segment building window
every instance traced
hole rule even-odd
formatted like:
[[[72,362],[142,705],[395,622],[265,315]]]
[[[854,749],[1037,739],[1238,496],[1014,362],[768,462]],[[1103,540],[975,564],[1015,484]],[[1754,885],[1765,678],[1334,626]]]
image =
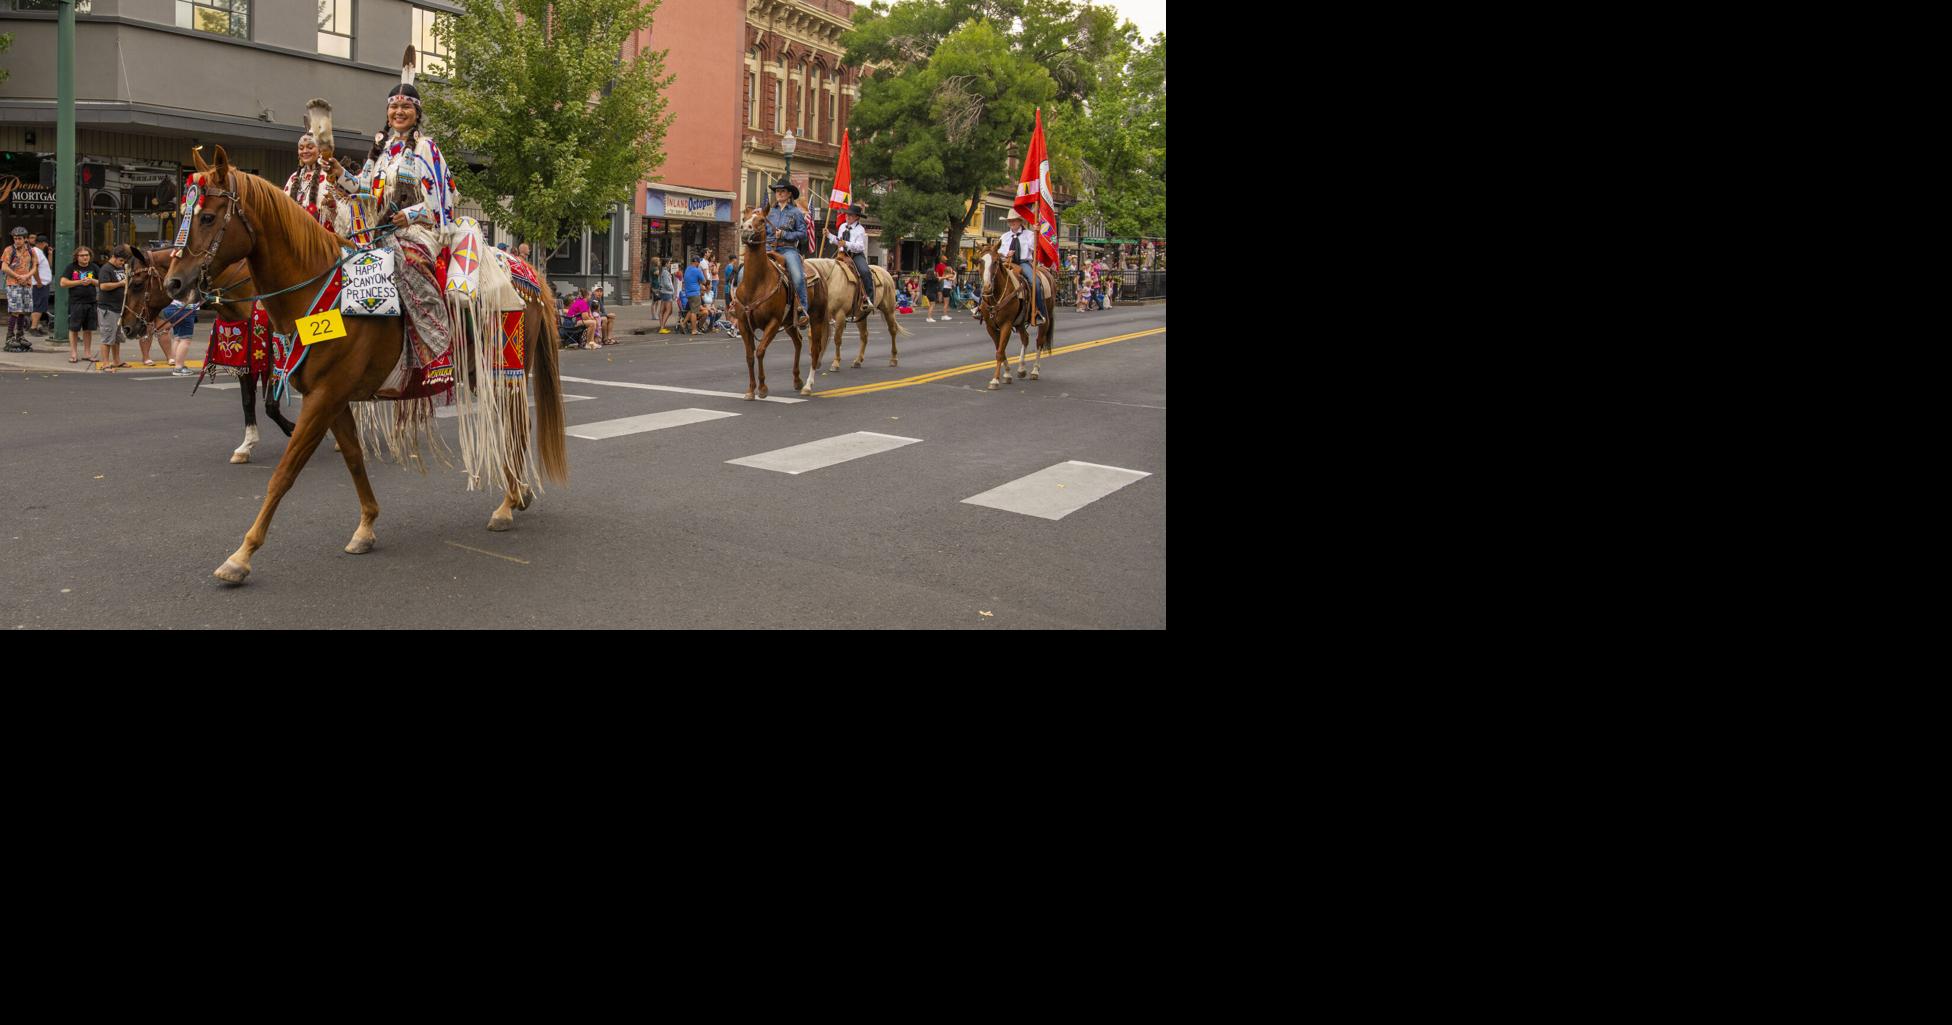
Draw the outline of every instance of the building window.
[[[828,83],[828,115],[829,119],[827,140],[838,144],[840,137],[840,130],[838,122],[838,113],[840,96],[837,84],[831,78]]]
[[[332,55],[348,60],[352,59],[353,15],[353,0],[317,0],[318,10],[318,28],[317,47],[320,54]]]
[[[412,8],[411,41],[417,52],[417,72],[444,78],[447,74],[447,59],[450,55],[448,49],[436,35],[437,31],[446,31],[448,18],[452,17],[445,13],[416,8]]]
[[[799,71],[799,93],[798,128],[799,134],[803,137],[807,135],[808,113],[808,94],[809,66],[803,61]]]
[[[250,0],[176,0],[176,27],[249,39]]]
[[[59,5],[58,0],[14,0],[13,9],[20,11],[58,11]],[[76,7],[77,13],[83,14],[92,13],[92,0],[77,0]]]
[[[783,83],[776,78],[774,99],[775,111],[773,130],[776,134],[784,134],[784,100]]]

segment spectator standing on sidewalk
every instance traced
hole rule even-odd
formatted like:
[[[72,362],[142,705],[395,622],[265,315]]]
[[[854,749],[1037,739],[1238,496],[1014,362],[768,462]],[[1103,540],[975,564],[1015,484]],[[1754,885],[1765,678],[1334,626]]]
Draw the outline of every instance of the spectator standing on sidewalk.
[[[42,317],[47,317],[51,322],[52,282],[52,267],[51,244],[38,240],[38,236],[31,232],[28,236],[29,246],[34,253],[37,263],[37,274],[33,296],[33,311],[30,332],[47,336],[53,333],[52,325],[43,326]]]
[[[657,303],[655,312],[658,319],[658,333],[663,334],[671,333],[668,326],[673,310],[677,283],[673,280],[671,263],[660,257],[655,259],[655,292]]]
[[[34,282],[37,276],[37,263],[28,243],[28,234],[24,228],[16,226],[11,231],[11,243],[0,265],[4,266],[9,318],[5,348],[9,351],[33,351],[26,336],[32,315]]]
[[[100,267],[97,302],[104,359],[104,369],[114,370],[130,366],[122,360],[121,346],[122,342],[121,323],[126,287],[126,259],[124,247],[119,245],[111,249],[107,262]]]
[[[81,362],[76,357],[79,343],[81,358],[97,363],[93,353],[95,332],[99,326],[98,312],[96,307],[100,269],[93,261],[93,253],[89,247],[81,246],[74,251],[73,260],[63,271],[59,286],[70,291],[68,307],[68,339],[70,347],[70,363]]]

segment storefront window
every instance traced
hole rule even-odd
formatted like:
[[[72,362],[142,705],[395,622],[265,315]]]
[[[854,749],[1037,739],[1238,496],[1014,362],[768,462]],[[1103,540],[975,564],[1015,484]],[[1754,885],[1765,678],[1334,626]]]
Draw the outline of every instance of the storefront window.
[[[601,276],[608,273],[609,242],[608,230],[600,232],[592,230],[590,234],[590,246],[589,273],[594,276]]]
[[[551,276],[562,274],[576,275],[582,273],[582,237],[578,235],[567,239],[549,260],[546,267]]]

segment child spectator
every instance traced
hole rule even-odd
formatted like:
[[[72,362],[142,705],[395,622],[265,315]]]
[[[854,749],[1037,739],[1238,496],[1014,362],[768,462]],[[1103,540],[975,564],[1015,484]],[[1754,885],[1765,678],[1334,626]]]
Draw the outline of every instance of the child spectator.
[[[99,296],[98,303],[101,338],[105,358],[104,369],[111,370],[128,367],[121,357],[122,332],[121,323],[125,297],[127,257],[125,247],[118,245],[111,250],[107,262],[99,271]]]

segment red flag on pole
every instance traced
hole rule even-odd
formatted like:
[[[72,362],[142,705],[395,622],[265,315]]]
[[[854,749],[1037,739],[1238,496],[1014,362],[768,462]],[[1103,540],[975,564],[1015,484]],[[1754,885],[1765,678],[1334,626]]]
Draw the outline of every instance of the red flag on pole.
[[[830,210],[840,210],[840,223],[845,224],[847,209],[851,203],[851,194],[850,149],[848,133],[845,129],[830,197]]]
[[[1047,266],[1057,266],[1058,252],[1055,243],[1055,221],[1049,198],[1049,165],[1041,119],[1041,109],[1037,109],[1033,136],[1022,172],[1014,206],[1037,231],[1038,263]]]

